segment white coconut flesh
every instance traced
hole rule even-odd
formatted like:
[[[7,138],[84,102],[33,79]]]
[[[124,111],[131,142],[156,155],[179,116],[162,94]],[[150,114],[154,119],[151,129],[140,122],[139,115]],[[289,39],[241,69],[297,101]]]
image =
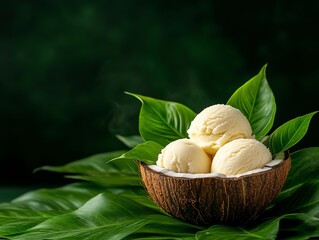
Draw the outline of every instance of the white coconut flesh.
[[[283,161],[285,157],[285,153],[279,153],[272,161],[268,163],[262,168],[255,169],[244,173],[233,175],[226,175],[219,173],[199,173],[195,174],[191,173],[180,173],[169,170],[161,167],[157,165],[148,165],[149,168],[154,171],[157,172],[161,173],[168,176],[180,178],[192,178],[190,179],[199,178],[237,178],[239,177],[266,171],[270,170],[277,165],[278,165]]]

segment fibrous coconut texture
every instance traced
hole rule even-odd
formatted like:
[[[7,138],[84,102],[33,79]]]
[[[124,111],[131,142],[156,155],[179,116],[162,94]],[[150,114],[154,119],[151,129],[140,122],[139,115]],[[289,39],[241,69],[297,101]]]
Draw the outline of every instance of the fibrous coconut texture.
[[[239,177],[233,178],[222,178],[218,177],[202,178],[176,178],[150,169],[147,165],[140,163],[140,169],[142,178],[145,186],[152,199],[164,210],[171,215],[185,221],[195,224],[207,226],[218,223],[226,224],[239,225],[244,224],[253,219],[259,214],[272,202],[282,189],[288,174],[291,163],[290,157],[286,157],[280,164],[274,166],[269,170]]]

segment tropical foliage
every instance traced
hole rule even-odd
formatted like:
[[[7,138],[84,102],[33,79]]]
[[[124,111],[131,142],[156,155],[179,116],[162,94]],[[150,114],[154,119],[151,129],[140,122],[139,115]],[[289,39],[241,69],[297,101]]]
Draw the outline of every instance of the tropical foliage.
[[[292,166],[284,188],[275,201],[257,220],[244,226],[213,225],[209,227],[196,226],[176,219],[169,216],[153,203],[142,185],[136,160],[144,161],[148,164],[154,163],[162,147],[170,141],[187,136],[185,132],[196,113],[180,103],[169,102],[135,94],[130,94],[142,101],[142,106],[139,119],[141,136],[117,137],[133,149],[126,151],[118,151],[99,154],[61,166],[45,166],[37,170],[43,170],[63,173],[69,178],[75,179],[75,183],[58,188],[37,190],[27,193],[8,203],[0,203],[0,238],[29,240],[52,239],[125,239],[198,239],[306,239],[319,237],[319,178],[317,172],[319,168],[319,147],[307,148],[291,153]],[[290,148],[300,141],[306,133],[311,119],[316,112],[310,113],[286,122],[269,134],[275,119],[276,106],[275,99],[267,81],[264,67],[261,72],[237,90],[229,99],[228,104],[240,109],[251,123],[256,139],[262,139],[267,135],[271,135],[265,142],[274,155]]]

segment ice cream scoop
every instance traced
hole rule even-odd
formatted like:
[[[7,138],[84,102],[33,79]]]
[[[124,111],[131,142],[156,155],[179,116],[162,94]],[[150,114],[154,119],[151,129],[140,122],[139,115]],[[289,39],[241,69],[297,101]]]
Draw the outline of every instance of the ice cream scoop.
[[[193,141],[189,139],[179,139],[168,144],[161,152],[158,156],[158,159],[156,163],[159,166],[176,172],[183,173],[209,173],[211,169],[211,160],[210,156]]]
[[[189,138],[193,140],[208,153],[214,155],[220,147],[233,140],[241,138],[253,138],[251,126],[247,118],[243,115],[241,111],[229,105],[217,104],[206,108],[196,116],[192,122],[187,132],[188,132]]]
[[[226,144],[219,149],[214,157],[211,170],[212,172],[221,173],[227,175],[232,175],[244,173],[252,170],[264,167],[268,163],[272,160],[272,156],[270,152],[266,146],[262,143],[254,139],[237,139]]]

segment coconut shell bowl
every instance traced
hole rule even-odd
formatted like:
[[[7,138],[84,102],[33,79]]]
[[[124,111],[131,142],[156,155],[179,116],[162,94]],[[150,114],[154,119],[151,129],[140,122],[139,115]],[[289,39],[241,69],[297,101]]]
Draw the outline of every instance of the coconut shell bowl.
[[[143,183],[146,189],[151,197],[157,205],[170,215],[177,218],[190,223],[199,225],[208,226],[215,224],[242,225],[257,218],[274,200],[281,190],[286,180],[291,164],[291,157],[286,153],[283,159],[279,164],[268,167],[267,170],[240,176],[232,177],[205,177],[201,176],[193,178],[168,175],[162,172],[154,170],[150,166],[140,162],[139,166]]]

